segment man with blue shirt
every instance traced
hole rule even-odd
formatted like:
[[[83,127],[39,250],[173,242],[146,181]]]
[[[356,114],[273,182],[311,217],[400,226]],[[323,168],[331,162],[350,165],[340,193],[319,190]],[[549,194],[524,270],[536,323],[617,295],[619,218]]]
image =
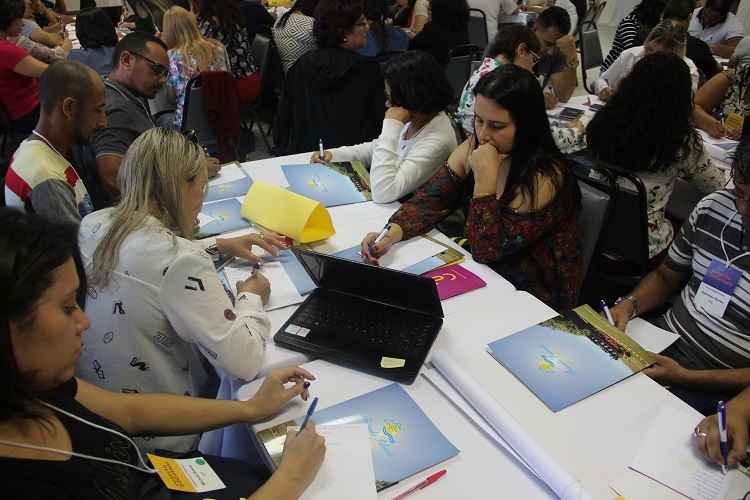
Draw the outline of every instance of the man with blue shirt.
[[[700,411],[714,413],[718,399],[727,399],[750,385],[750,139],[746,138],[738,145],[732,168],[734,188],[721,190],[708,195],[699,202],[675,239],[666,258],[658,268],[643,279],[631,294],[621,299],[611,311],[617,326],[624,331],[628,320],[658,308],[679,292],[671,308],[653,323],[680,335],[680,339],[667,349],[645,373],[661,383],[670,386],[670,390]]]

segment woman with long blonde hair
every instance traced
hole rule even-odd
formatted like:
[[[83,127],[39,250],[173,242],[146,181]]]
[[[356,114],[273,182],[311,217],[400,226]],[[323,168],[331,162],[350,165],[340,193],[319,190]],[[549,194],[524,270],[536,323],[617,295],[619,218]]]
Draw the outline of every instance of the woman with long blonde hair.
[[[227,49],[218,41],[204,37],[200,33],[195,15],[181,7],[175,6],[166,11],[163,20],[162,38],[167,46],[170,65],[169,77],[167,83],[176,96],[177,104],[173,125],[177,129],[181,128],[186,87],[189,80],[204,71],[231,71]]]
[[[207,180],[206,158],[201,147],[178,132],[155,127],[140,135],[129,148],[119,170],[120,204],[95,212],[81,222],[79,241],[89,283],[87,309],[91,322],[85,349],[77,364],[77,373],[80,378],[118,393],[166,393],[215,398],[215,373],[211,366],[222,369],[229,377],[252,380],[262,366],[270,324],[263,307],[270,293],[269,282],[260,274],[237,284],[234,305],[219,279],[211,257],[223,253],[256,262],[258,258],[249,251],[255,244],[274,254],[281,243],[276,235],[252,235],[229,239],[217,239],[213,248],[193,240],[195,221],[202,206]],[[156,438],[142,444],[148,449],[162,448],[178,451],[195,449],[197,435]]]

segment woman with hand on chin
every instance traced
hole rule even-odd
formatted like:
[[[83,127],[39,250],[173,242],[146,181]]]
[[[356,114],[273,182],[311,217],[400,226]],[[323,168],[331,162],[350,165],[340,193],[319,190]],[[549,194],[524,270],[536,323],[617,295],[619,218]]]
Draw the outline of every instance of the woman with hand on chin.
[[[207,243],[193,241],[196,219],[202,207],[207,180],[206,158],[200,146],[178,132],[155,128],[142,133],[129,148],[119,171],[121,202],[114,207],[95,212],[81,222],[79,238],[89,283],[87,310],[91,316],[92,326],[86,347],[77,365],[77,376],[114,392],[161,393],[216,397],[216,367],[233,379],[252,380],[261,368],[270,331],[270,323],[263,309],[270,293],[269,283],[261,273],[236,284],[236,301],[232,303],[218,277],[211,255],[224,253],[255,263],[260,259],[249,251],[254,244],[274,255],[283,244],[277,234],[249,235],[237,238],[217,239],[214,248],[207,251]],[[194,449],[200,436],[194,435],[166,438],[155,438],[143,443],[145,449],[164,448],[179,452]]]
[[[410,194],[429,179],[445,161],[457,145],[456,136],[450,120],[444,111],[453,101],[453,91],[443,69],[431,55],[420,51],[410,51],[390,60],[385,71],[386,112],[381,135],[373,141],[353,146],[345,146],[324,152],[324,158],[317,152],[313,154],[312,161],[360,161],[369,168],[373,200],[378,203],[389,203]]]
[[[518,288],[529,292],[552,307],[562,309],[576,306],[582,278],[581,233],[577,218],[580,208],[580,193],[575,179],[554,142],[549,128],[541,88],[531,72],[514,65],[506,65],[485,75],[475,87],[475,134],[452,153],[446,164],[391,217],[389,232],[375,245],[378,232],[369,233],[362,242],[362,254],[368,262],[375,263],[395,243],[427,232],[456,209],[462,206],[466,216],[466,235],[474,261],[487,264]]]
[[[271,373],[250,401],[224,401],[163,394],[123,394],[119,390],[111,392],[74,377],[74,369],[82,348],[89,349],[91,338],[82,346],[83,333],[91,324],[76,299],[85,279],[79,279],[74,232],[40,217],[5,208],[0,210],[0,282],[5,290],[0,303],[0,358],[0,374],[4,381],[0,389],[0,465],[4,473],[3,497],[33,499],[51,498],[83,500],[149,498],[147,491],[162,499],[166,493],[163,487],[153,488],[160,481],[144,467],[145,453],[137,448],[129,436],[148,434],[189,434],[241,422],[258,422],[279,412],[296,396],[309,397],[306,381],[316,378],[304,369],[293,367]],[[253,476],[249,466],[207,456],[209,462],[228,486],[253,499],[298,498],[315,477],[325,454],[324,440],[310,423],[301,434],[289,434],[280,466],[270,478]]]

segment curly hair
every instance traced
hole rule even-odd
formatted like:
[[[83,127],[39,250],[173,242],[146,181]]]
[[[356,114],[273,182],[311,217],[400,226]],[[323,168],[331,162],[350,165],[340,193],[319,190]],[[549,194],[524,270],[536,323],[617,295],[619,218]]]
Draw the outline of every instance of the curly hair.
[[[341,46],[347,33],[351,32],[358,20],[362,17],[364,10],[361,0],[321,0],[318,4],[315,10],[315,20],[313,30],[313,34],[319,48],[331,48]]]
[[[750,136],[744,134],[739,143],[732,157],[731,173],[733,181],[743,183],[750,183]]]
[[[678,55],[662,52],[646,56],[635,65],[632,71],[621,83],[613,97],[588,125],[586,133],[589,150],[601,160],[619,167],[633,171],[655,172],[664,170],[685,159],[695,148],[699,148],[701,143],[692,121],[693,104],[691,75],[686,64]]]

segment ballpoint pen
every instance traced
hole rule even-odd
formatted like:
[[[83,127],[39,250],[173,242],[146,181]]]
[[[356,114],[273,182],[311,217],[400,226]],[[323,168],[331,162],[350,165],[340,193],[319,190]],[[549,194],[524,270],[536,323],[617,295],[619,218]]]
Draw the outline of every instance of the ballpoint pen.
[[[605,301],[602,299],[600,302],[602,309],[604,312],[609,323],[613,326],[615,326],[615,324],[609,308],[608,307]]]
[[[726,474],[726,469],[728,458],[728,452],[729,452],[727,431],[726,410],[726,405],[723,401],[719,401],[717,407],[717,411],[719,423],[720,447],[723,460],[723,464],[721,466],[723,474]]]
[[[307,424],[310,418],[314,412],[318,402],[318,397],[315,397],[309,407],[305,417],[300,427],[299,432],[302,432]]]
[[[429,486],[445,475],[447,472],[446,468],[439,471],[429,476],[423,481],[418,484],[412,488],[404,492],[393,498],[393,500],[401,500],[420,490],[421,490]]]
[[[325,161],[324,152],[324,148],[322,140],[322,139],[323,138],[319,139],[319,151],[320,161]]]

